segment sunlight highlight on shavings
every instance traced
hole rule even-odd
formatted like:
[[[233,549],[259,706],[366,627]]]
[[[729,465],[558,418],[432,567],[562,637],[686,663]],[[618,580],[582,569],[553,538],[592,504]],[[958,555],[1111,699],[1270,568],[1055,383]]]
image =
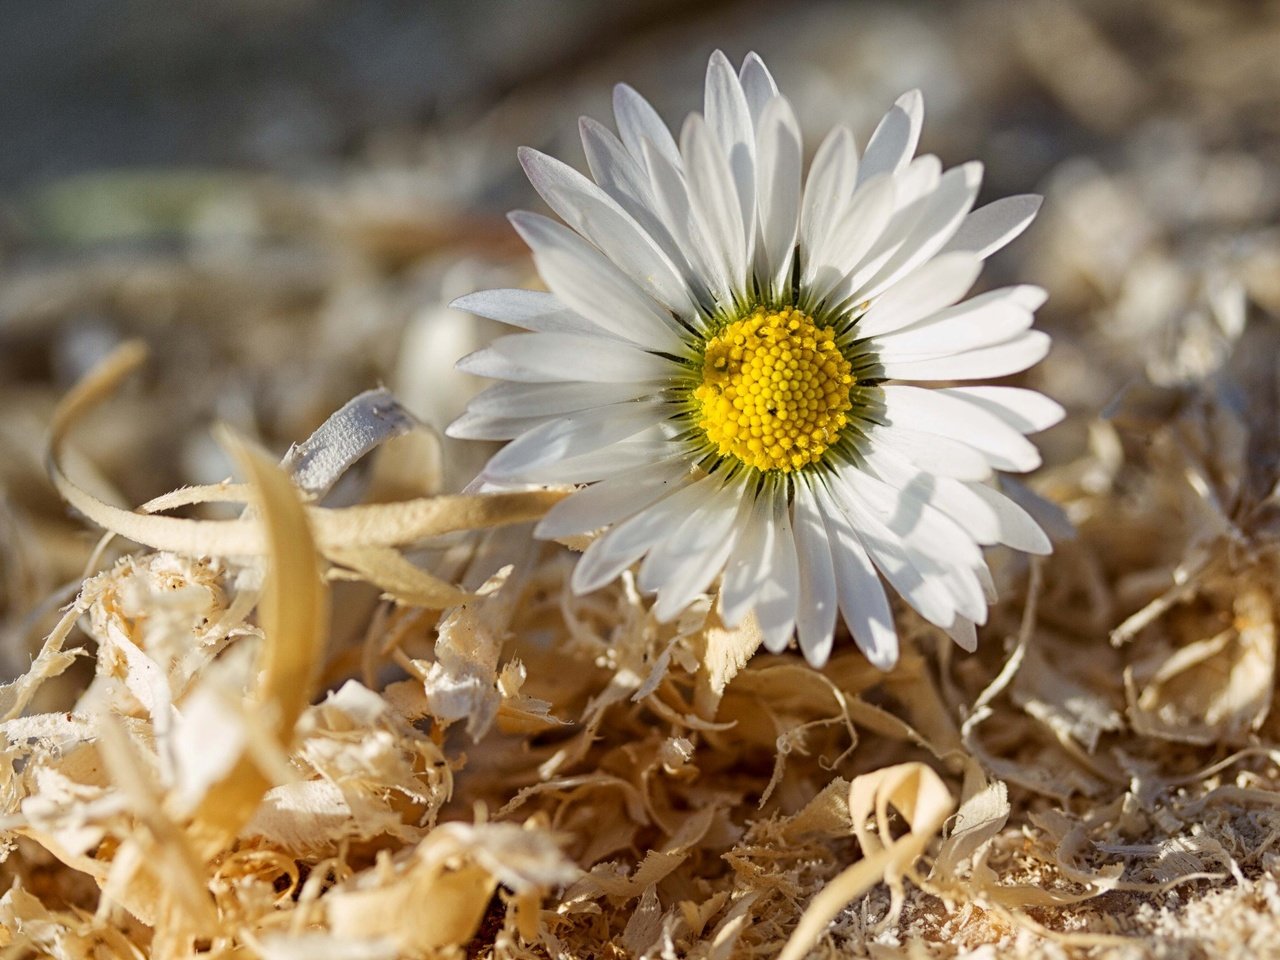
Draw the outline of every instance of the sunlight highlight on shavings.
[[[328,621],[327,597],[319,572],[316,553],[304,508],[292,482],[268,457],[225,432],[223,440],[247,473],[271,552],[261,605],[262,651],[257,696],[261,709],[267,712],[274,726],[274,736],[287,751],[292,741],[294,726],[310,700],[326,642]],[[196,814],[197,832],[205,836],[206,850],[218,849],[248,821],[269,784],[255,764],[246,756],[226,777],[210,788]]]
[[[188,552],[200,556],[242,556],[263,554],[267,547],[256,524],[243,520],[213,522],[140,515],[100,501],[66,477],[60,459],[65,438],[78,419],[99,402],[145,360],[146,351],[138,341],[122,345],[69,393],[54,415],[49,434],[46,459],[52,480],[66,501],[91,520],[124,537],[153,548]],[[318,548],[359,546],[380,547],[400,545],[452,532],[535,520],[565,495],[561,491],[544,491],[476,496],[443,496],[389,504],[363,505],[342,509],[307,508]]]
[[[901,885],[903,876],[937,833],[954,808],[954,801],[942,780],[929,768],[921,764],[906,764],[856,778],[850,786],[849,813],[863,850],[863,859],[832,879],[813,899],[779,957],[783,960],[801,960],[816,943],[826,925],[852,900],[877,883],[887,882],[893,892],[894,903],[888,918],[895,918],[901,909],[904,895]],[[909,833],[895,839],[890,837],[889,810],[890,805],[904,817]],[[874,833],[864,828],[867,818],[874,818],[876,829]]]

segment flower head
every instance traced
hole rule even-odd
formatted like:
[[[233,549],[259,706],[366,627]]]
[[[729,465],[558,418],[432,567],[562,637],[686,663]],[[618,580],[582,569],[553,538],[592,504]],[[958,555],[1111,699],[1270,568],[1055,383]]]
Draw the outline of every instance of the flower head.
[[[1002,543],[1033,553],[1049,552],[1049,541],[1029,516],[992,486],[993,470],[1027,471],[1040,462],[1026,436],[1061,419],[1061,407],[1036,392],[1004,386],[924,387],[901,382],[973,381],[1016,373],[1041,360],[1049,337],[1030,328],[1044,291],[1019,285],[965,299],[985,257],[1020,233],[1036,214],[1038,197],[1014,196],[972,211],[982,172],[975,162],[943,172],[935,156],[913,157],[923,116],[920,94],[908,93],[884,116],[860,157],[849,129],[838,127],[823,141],[804,176],[800,126],[760,58],[750,54],[738,72],[717,52],[708,66],[704,112],[688,116],[677,142],[645,99],[624,84],[615,89],[616,134],[589,118],[580,123],[591,178],[533,149],[519,155],[532,184],[564,222],[521,211],[510,215],[550,292],[498,289],[462,297],[457,306],[531,332],[504,337],[459,364],[472,373],[507,381],[482,392],[449,430],[452,436],[510,440],[481,474],[488,484],[582,484],[540,523],[537,535],[556,539],[603,529],[581,557],[571,582],[579,593],[597,589],[639,561],[638,585],[656,594],[655,615],[670,619],[719,580],[719,613],[732,626],[754,609],[769,649],[780,650],[795,636],[811,664],[826,662],[839,615],[871,662],[888,668],[897,658],[898,642],[882,578],[927,620],[972,650],[992,589],[981,546]]]

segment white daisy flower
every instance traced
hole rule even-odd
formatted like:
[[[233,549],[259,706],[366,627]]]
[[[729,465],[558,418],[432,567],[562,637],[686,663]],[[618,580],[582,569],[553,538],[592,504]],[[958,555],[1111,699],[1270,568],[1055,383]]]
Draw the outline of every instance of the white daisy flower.
[[[617,135],[590,118],[580,122],[591,178],[533,149],[519,155],[533,186],[565,223],[524,211],[510,214],[550,292],[492,290],[463,297],[454,305],[530,332],[502,337],[459,363],[468,372],[505,381],[479,394],[448,432],[456,437],[509,441],[479,478],[488,485],[580,484],[536,528],[543,539],[605,530],[582,554],[571,581],[576,592],[595,591],[639,561],[638,584],[656,595],[655,616],[666,621],[719,582],[719,614],[732,627],[754,609],[768,650],[780,651],[795,637],[810,664],[827,661],[839,615],[870,662],[887,669],[897,660],[898,640],[883,581],[970,651],[994,588],[980,547],[1001,543],[1034,553],[1049,553],[1049,540],[1029,515],[993,487],[993,470],[1028,471],[1041,462],[1026,436],[1060,420],[1062,408],[1037,392],[1004,386],[925,388],[914,383],[982,380],[1020,372],[1046,356],[1050,338],[1029,328],[1045,293],[1030,285],[1000,289],[964,300],[986,257],[1022,232],[1037,212],[1039,197],[1012,196],[971,212],[982,173],[977,162],[944,171],[935,156],[914,157],[923,115],[919,92],[905,94],[881,121],[860,157],[851,131],[839,126],[824,139],[804,176],[800,125],[762,61],[753,53],[737,72],[719,51],[708,63],[704,112],[687,117],[677,142],[648,102],[626,84],[614,89]]]

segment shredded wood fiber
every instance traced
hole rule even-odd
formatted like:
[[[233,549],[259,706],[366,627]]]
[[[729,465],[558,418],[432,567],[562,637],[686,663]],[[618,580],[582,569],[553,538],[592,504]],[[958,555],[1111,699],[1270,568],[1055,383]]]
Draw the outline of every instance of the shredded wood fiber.
[[[474,287],[528,283],[528,271],[457,184],[424,199],[408,174],[361,174],[319,190],[251,178],[219,202],[192,186],[191,224],[248,219],[239,254],[193,241],[182,256],[142,248],[52,267],[7,268],[0,298],[7,348],[51,357],[58,377],[0,383],[0,676],[0,957],[534,958],[585,957],[1176,958],[1273,956],[1280,940],[1280,718],[1274,709],[1280,571],[1280,328],[1275,46],[1280,26],[1213,6],[1143,1],[1122,16],[1176,38],[1136,63],[1102,3],[954,4],[946,32],[982,125],[1009,76],[1025,77],[1071,121],[1114,146],[1044,164],[1045,217],[1029,236],[1019,274],[1047,286],[1055,349],[1033,378],[1071,412],[1043,441],[1048,464],[1020,495],[1055,538],[1055,554],[1040,561],[992,553],[1000,596],[973,656],[900,607],[903,659],[890,674],[873,670],[845,639],[823,671],[761,651],[752,625],[726,631],[702,601],[671,626],[656,624],[630,578],[583,598],[568,591],[573,551],[532,540],[530,524],[564,493],[458,495],[483,455],[433,434],[473,385],[447,365],[490,331],[437,305]],[[573,111],[538,89],[504,103],[465,147],[487,157],[498,126]],[[886,6],[864,35],[901,30],[932,51],[944,41]],[[841,28],[831,14],[790,23],[797,49]],[[951,161],[967,157],[968,143],[935,145]],[[861,61],[842,48],[818,72]],[[614,77],[574,79],[574,97]]]

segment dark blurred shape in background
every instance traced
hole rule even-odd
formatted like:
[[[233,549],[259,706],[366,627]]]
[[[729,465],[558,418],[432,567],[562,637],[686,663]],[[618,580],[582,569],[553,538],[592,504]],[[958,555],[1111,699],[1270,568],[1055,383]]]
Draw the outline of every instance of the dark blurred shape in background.
[[[42,3],[4,3],[5,30],[0,35],[0,138],[0,186],[9,188],[101,168],[183,165],[308,170],[395,133],[403,134],[480,108],[529,80],[598,58],[648,28],[696,16],[730,4],[689,4],[668,0],[634,0],[625,4],[586,3],[581,0],[369,0],[219,0],[181,5],[163,0],[51,0]]]

